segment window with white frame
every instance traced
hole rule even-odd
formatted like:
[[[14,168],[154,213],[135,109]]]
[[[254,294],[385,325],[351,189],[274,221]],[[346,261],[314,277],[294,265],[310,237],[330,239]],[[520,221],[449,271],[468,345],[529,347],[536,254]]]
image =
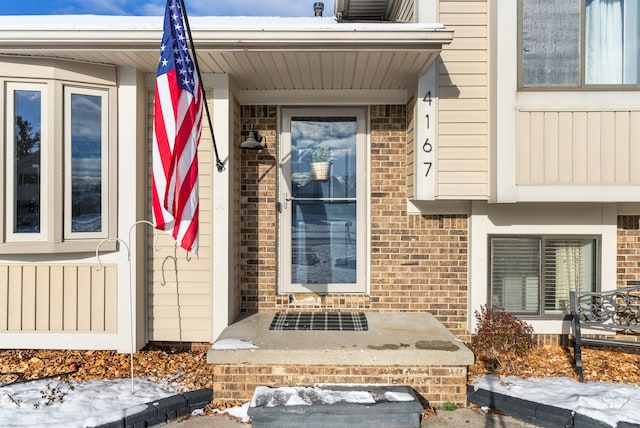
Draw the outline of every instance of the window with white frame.
[[[47,162],[42,162],[48,155],[49,143],[42,133],[42,128],[46,129],[47,119],[45,108],[47,100],[46,84],[8,83],[6,91],[8,97],[7,110],[6,183],[6,228],[7,241],[45,240],[46,235],[46,224],[43,220],[43,215],[47,210],[47,195],[43,188],[44,184],[42,178],[48,175]]]
[[[556,87],[560,88],[583,87],[598,85],[640,85],[640,2],[636,0],[520,0],[519,26],[521,87]]]
[[[109,103],[113,88],[72,85],[59,80],[23,81],[4,80],[3,84],[5,100],[5,148],[4,199],[3,213],[5,226],[1,233],[0,252],[47,252],[86,251],[95,248],[96,240],[114,236],[115,207],[112,202],[114,185],[110,182],[110,169],[114,169],[113,158],[114,145],[110,140],[110,124]]]
[[[65,239],[106,238],[106,225],[103,221],[107,215],[106,209],[108,205],[108,162],[107,107],[108,99],[105,91],[92,89],[65,87],[65,216],[65,226],[64,233]]]
[[[598,269],[599,251],[598,238],[577,236],[566,237],[546,236],[497,236],[489,238],[489,264],[490,300],[491,304],[502,308],[516,315],[547,318],[562,317],[569,313],[569,290],[594,291],[598,289]]]

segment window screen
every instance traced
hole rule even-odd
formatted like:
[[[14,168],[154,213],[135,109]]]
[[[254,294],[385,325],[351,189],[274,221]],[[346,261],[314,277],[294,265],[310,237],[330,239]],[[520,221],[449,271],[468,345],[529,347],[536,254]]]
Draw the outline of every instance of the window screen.
[[[580,60],[580,0],[522,0],[522,76],[523,86],[575,86],[579,84]]]
[[[521,86],[526,87],[578,87],[594,85],[638,85],[640,81],[640,7],[638,0],[521,0],[520,7],[521,79]]]

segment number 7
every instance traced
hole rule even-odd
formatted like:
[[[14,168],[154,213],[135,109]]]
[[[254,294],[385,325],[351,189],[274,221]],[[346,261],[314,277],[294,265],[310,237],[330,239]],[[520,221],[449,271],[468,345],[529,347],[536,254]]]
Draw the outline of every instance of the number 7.
[[[430,170],[432,166],[432,162],[424,162],[425,165],[427,165],[427,170],[425,174],[425,177],[429,177],[428,176],[430,172]]]

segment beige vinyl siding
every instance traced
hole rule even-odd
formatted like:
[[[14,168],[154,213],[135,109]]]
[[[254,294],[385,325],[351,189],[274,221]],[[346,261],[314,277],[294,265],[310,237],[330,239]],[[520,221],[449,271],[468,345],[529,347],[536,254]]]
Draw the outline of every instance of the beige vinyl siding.
[[[438,198],[487,198],[489,189],[488,86],[488,40],[487,36],[488,6],[486,1],[453,1],[441,0],[439,4],[439,22],[454,30],[454,40],[450,45],[444,46],[437,66],[438,92],[438,109],[437,194]]]
[[[415,4],[414,0],[396,0],[393,4],[388,19],[392,21],[401,22],[415,22]]]
[[[9,332],[68,332],[115,333],[117,328],[117,267],[113,265],[104,266],[100,269],[94,265],[0,265],[0,331]]]
[[[517,163],[517,185],[640,185],[640,171],[632,162],[640,157],[640,111],[626,111],[622,110],[608,111],[572,111],[520,110],[518,114]]]
[[[214,161],[210,129],[205,118],[201,139],[198,150],[199,172],[199,219],[199,250],[197,256],[190,255],[184,250],[176,246],[172,236],[160,230],[155,238],[153,229],[149,227],[147,235],[147,320],[149,341],[176,341],[211,342],[211,317],[212,293],[211,289],[212,229],[212,175]],[[152,164],[151,150],[152,146],[154,92],[148,91],[148,157],[147,170],[149,175],[148,196],[147,200],[151,200],[150,191]],[[147,218],[152,219],[151,206],[147,205]]]

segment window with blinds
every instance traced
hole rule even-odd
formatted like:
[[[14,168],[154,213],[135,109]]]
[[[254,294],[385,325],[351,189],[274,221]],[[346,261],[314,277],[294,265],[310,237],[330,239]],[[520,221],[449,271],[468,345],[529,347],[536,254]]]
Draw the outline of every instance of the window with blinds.
[[[533,316],[563,316],[569,312],[569,290],[597,290],[597,239],[590,237],[551,237],[538,236],[534,237],[490,237],[490,302],[514,314]]]

